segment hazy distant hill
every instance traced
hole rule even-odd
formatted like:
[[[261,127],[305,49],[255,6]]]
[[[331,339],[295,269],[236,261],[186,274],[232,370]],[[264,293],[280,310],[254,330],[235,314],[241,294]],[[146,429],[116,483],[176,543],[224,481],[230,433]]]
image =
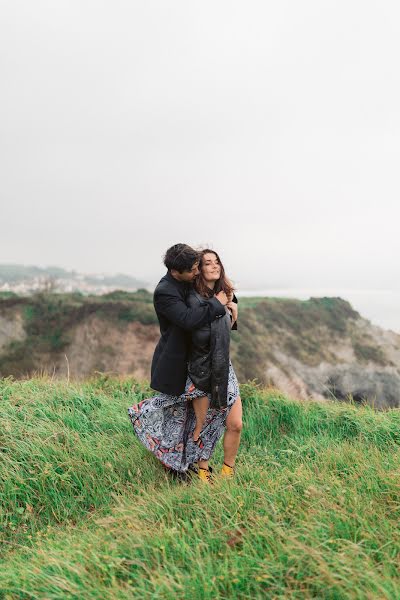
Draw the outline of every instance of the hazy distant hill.
[[[240,298],[239,330],[232,334],[232,360],[240,381],[252,379],[277,388],[297,398],[344,399],[351,395],[356,402],[368,401],[378,407],[400,406],[400,335],[375,326],[360,316],[349,303],[339,298],[312,298],[306,301],[272,298]],[[0,299],[0,376],[24,377],[42,369],[58,377],[69,373],[72,378],[83,378],[97,371],[125,375],[131,374],[148,380],[152,355],[159,336],[159,329],[152,302],[152,294],[144,289],[133,293],[118,291],[103,295],[63,294],[39,294],[23,297],[13,296]]]
[[[83,274],[73,270],[69,271],[59,267],[51,266],[45,268],[13,264],[0,264],[0,291],[11,292],[22,294],[27,294],[46,289],[61,292],[74,292],[79,291],[83,293],[105,293],[117,289],[131,291],[147,287],[147,283],[125,274],[116,274],[112,275],[102,274]]]

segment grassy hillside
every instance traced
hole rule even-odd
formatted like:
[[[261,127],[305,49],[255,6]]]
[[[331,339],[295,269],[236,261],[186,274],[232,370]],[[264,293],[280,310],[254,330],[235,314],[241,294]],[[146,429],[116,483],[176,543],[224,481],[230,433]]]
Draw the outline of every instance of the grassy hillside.
[[[149,388],[134,381],[99,378],[80,384],[38,379],[16,382],[9,379],[0,380],[0,453],[2,564],[0,579],[0,599],[110,599],[143,598],[184,599],[247,598],[389,599],[400,598],[400,490],[399,481],[400,409],[377,414],[370,408],[333,403],[298,402],[248,384],[241,387],[244,407],[244,431],[235,481],[218,481],[210,489],[199,482],[189,486],[168,480],[156,460],[136,441],[125,408],[150,394]],[[212,462],[218,471],[222,456],[219,446]]]

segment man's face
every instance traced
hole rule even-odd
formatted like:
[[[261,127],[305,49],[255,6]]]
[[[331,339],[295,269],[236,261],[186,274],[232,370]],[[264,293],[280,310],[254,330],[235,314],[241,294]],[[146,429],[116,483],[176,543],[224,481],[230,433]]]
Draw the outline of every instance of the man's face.
[[[192,282],[194,279],[199,273],[199,268],[198,270],[199,262],[196,262],[190,271],[185,271],[181,273],[175,270],[171,270],[171,273],[173,277],[179,281],[190,282]]]

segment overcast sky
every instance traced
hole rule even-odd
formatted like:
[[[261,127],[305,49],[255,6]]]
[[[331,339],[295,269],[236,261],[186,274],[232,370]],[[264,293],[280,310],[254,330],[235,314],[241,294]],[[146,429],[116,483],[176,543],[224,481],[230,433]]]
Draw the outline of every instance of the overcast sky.
[[[60,266],[81,271],[125,272],[151,282],[162,276],[161,254],[175,242],[210,245],[219,251],[232,278],[243,287],[400,288],[400,67],[400,4],[395,1],[203,1],[168,1],[0,0],[0,177],[1,211],[0,262]]]

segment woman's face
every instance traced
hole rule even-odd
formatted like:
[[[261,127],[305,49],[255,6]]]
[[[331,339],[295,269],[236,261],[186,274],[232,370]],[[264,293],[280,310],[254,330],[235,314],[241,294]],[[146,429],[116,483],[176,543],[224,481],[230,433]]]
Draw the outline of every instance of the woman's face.
[[[214,253],[206,253],[202,258],[202,263],[201,272],[205,281],[213,282],[217,281],[220,277],[221,269],[219,261],[217,257]]]

